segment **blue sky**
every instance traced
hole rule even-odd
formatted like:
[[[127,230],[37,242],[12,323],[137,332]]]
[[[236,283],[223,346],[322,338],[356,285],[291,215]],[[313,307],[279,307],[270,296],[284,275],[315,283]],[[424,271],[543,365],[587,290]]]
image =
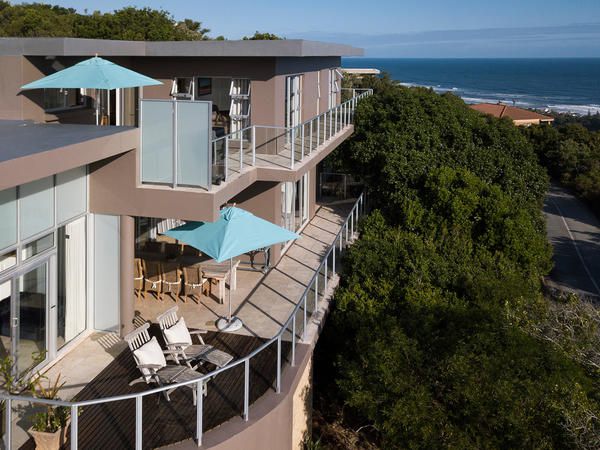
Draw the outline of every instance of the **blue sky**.
[[[367,56],[390,56],[429,57],[452,56],[462,57],[501,56],[600,56],[600,0],[381,0],[368,2],[364,0],[301,0],[293,3],[288,0],[229,0],[225,1],[187,0],[143,0],[121,1],[60,0],[48,2],[76,8],[81,11],[99,9],[106,11],[129,5],[163,8],[171,12],[177,19],[190,18],[201,21],[211,32],[212,36],[222,35],[233,40],[258,30],[272,32],[291,38],[307,38],[345,42],[366,48]]]

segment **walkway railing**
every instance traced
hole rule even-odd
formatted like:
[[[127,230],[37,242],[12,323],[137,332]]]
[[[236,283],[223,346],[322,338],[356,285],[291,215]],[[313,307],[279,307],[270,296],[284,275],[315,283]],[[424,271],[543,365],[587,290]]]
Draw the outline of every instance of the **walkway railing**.
[[[285,127],[254,125],[212,140],[212,179],[226,181],[238,174],[246,167],[255,166],[258,156],[263,166],[271,163],[276,166],[293,169],[295,164],[302,161],[305,157],[310,155],[322,145],[332,140],[349,125],[354,123],[354,114],[358,102],[373,93],[372,89],[364,89],[348,100],[294,127]]]
[[[81,407],[119,402],[135,399],[135,449],[139,450],[143,449],[143,401],[145,397],[183,386],[193,386],[196,391],[196,433],[194,437],[198,446],[202,446],[203,428],[203,384],[210,379],[240,366],[244,365],[244,396],[242,418],[247,421],[250,415],[250,362],[258,355],[276,343],[277,349],[276,356],[277,360],[276,367],[275,392],[281,393],[283,363],[282,342],[286,336],[291,342],[291,351],[290,366],[296,366],[296,348],[300,340],[304,340],[308,322],[319,307],[319,303],[326,294],[329,281],[340,268],[339,257],[343,249],[353,240],[359,217],[365,213],[364,192],[357,200],[349,214],[344,221],[332,244],[328,248],[295,307],[287,320],[276,335],[248,355],[212,372],[204,374],[195,380],[177,383],[137,393],[83,401],[73,401],[51,400],[4,393],[0,393],[0,398],[5,404],[5,431],[4,438],[5,448],[10,449],[12,441],[13,402],[69,407],[71,412],[70,448],[74,450],[78,448],[79,414]]]

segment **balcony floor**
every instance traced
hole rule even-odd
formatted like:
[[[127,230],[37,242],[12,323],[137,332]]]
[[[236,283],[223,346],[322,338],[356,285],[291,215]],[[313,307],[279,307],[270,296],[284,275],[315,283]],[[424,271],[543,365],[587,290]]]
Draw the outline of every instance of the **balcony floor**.
[[[301,233],[301,238],[292,245],[277,265],[266,276],[258,272],[238,271],[238,289],[233,292],[234,313],[244,321],[244,328],[235,334],[215,332],[214,321],[227,311],[227,302],[220,304],[214,298],[204,298],[199,302],[177,300],[180,315],[184,316],[189,327],[213,330],[205,336],[206,342],[233,355],[237,359],[244,357],[277,333],[290,315],[318,266],[326,250],[333,241],[350,209],[351,203],[334,206],[321,206],[314,217]],[[128,383],[139,376],[133,358],[123,342],[114,334],[94,333],[83,341],[46,373],[52,380],[60,372],[66,382],[61,398],[83,400],[143,391],[149,388],[142,383],[129,388]],[[171,403],[155,395],[144,400],[143,427],[144,448],[153,448],[195,437],[195,409],[190,388],[180,388],[173,393]],[[135,400],[82,408],[79,424],[79,448],[134,448],[135,428]],[[215,377],[208,383],[208,393],[204,400],[204,432],[242,414],[243,390],[244,367],[240,365]],[[273,345],[252,359],[250,366],[250,405],[274,386],[276,374],[276,344]],[[165,295],[165,301],[160,302],[153,297],[135,301],[139,322],[154,321],[157,315],[175,304],[175,300]],[[288,333],[282,343],[282,353],[285,362],[291,347]],[[156,325],[152,325],[151,333],[162,339]],[[30,439],[20,448],[34,448]],[[19,419],[19,427],[26,427],[25,420]],[[307,314],[312,312],[311,302],[307,303]],[[23,437],[25,432],[13,435]]]
[[[237,289],[232,292],[232,312],[243,321],[244,327],[236,333],[263,338],[271,338],[280,330],[299,300],[329,246],[331,245],[351,207],[351,203],[332,206],[320,206],[314,217],[302,231],[301,236],[288,250],[276,266],[265,275],[258,272],[237,269]],[[141,300],[136,300],[136,314],[141,322],[156,321],[156,317],[176,304],[179,306],[179,314],[185,317],[187,324],[192,327],[216,331],[215,323],[218,318],[228,313],[228,289],[222,305],[214,296],[215,287],[211,298],[204,296],[200,299],[189,299],[184,303],[182,297],[175,298],[165,294],[162,303],[150,294]],[[306,312],[312,312],[310,303]]]

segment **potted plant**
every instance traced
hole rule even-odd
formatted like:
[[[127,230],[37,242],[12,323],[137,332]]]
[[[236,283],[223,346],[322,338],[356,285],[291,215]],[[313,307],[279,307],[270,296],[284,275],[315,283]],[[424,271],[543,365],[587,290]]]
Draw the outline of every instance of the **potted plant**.
[[[33,424],[28,431],[33,438],[36,444],[36,449],[41,450],[56,450],[61,448],[65,444],[68,429],[70,422],[70,408],[63,406],[59,406],[45,405],[45,411],[34,414]],[[32,388],[33,395],[38,398],[54,400],[58,398],[59,391],[63,387],[65,383],[60,381],[60,373],[53,384],[44,377],[37,377],[34,381]]]

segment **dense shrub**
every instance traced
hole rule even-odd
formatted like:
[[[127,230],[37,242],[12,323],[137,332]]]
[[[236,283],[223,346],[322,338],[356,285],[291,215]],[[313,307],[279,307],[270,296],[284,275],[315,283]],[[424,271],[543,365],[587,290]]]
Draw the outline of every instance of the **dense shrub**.
[[[577,194],[589,203],[596,213],[600,215],[600,131],[592,131],[578,123],[574,123],[573,119],[569,124],[553,126],[548,125],[534,126],[522,130],[523,134],[528,138],[537,152],[541,161],[547,168],[551,175],[565,185],[572,188]],[[588,116],[580,119],[584,125],[591,120]]]
[[[508,121],[485,117],[468,109],[460,99],[427,90],[395,86],[386,79],[374,82],[377,94],[358,107],[355,137],[335,154],[336,163],[366,182],[370,202],[376,209],[361,225],[361,237],[344,257],[344,272],[332,315],[317,352],[316,383],[325,383],[318,374],[333,376],[339,397],[332,394],[332,385],[320,388],[332,406],[341,400],[356,423],[368,424],[377,432],[372,441],[384,448],[545,448],[594,447],[592,437],[600,430],[597,418],[600,413],[596,373],[570,356],[566,350],[531,331],[548,316],[547,302],[541,294],[540,279],[552,266],[540,207],[549,181],[529,141]]]

